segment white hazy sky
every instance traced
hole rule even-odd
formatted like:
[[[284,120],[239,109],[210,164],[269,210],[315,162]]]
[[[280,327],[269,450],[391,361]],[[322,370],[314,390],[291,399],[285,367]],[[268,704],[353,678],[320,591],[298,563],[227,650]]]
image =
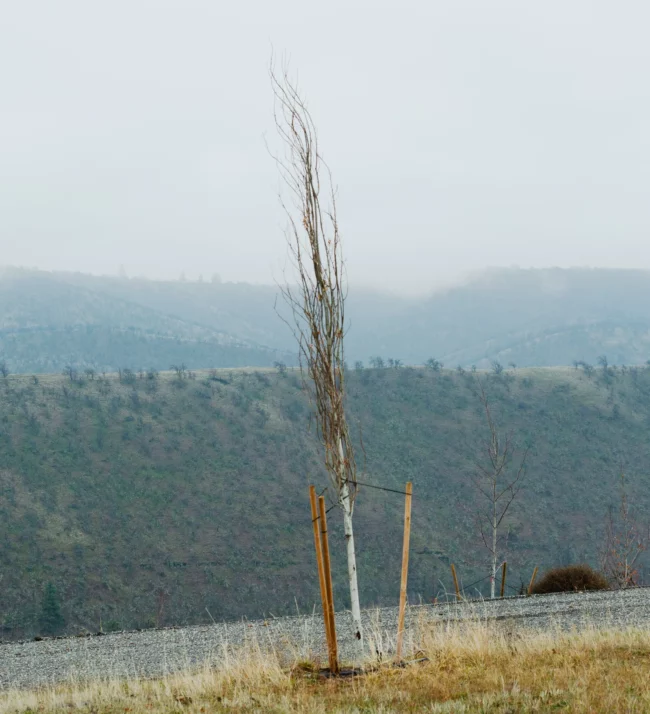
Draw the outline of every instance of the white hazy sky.
[[[280,276],[285,256],[275,168],[265,149],[264,136],[273,144],[272,99],[267,72],[271,49],[289,56],[319,128],[321,145],[339,187],[339,209],[351,282],[420,290],[488,265],[650,267],[650,41],[650,4],[642,0],[441,0],[363,1],[255,0],[232,2],[213,0],[4,0],[0,17],[0,263],[115,274],[122,263],[129,274],[159,277],[220,273],[223,279],[268,282]]]

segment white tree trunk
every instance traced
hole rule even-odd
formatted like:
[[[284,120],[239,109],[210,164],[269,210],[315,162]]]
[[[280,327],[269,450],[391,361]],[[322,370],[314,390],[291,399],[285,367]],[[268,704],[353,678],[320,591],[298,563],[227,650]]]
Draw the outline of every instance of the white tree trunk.
[[[363,649],[363,633],[361,619],[355,548],[352,519],[352,505],[350,501],[348,485],[344,481],[341,491],[341,504],[343,508],[344,528],[347,550],[348,575],[350,592],[351,610],[355,634],[360,643],[360,648]]]
[[[342,441],[339,437],[337,446],[338,446],[340,469],[340,489],[339,496],[344,516],[344,532],[346,541],[349,585],[350,591],[351,610],[356,637],[359,642],[360,650],[363,651],[363,633],[361,619],[356,560],[356,556],[352,521],[353,509],[353,504],[351,500],[344,465],[344,454]]]
[[[490,582],[491,582],[491,599],[495,599],[495,586],[497,567],[497,540],[498,530],[496,512],[496,508],[493,518],[492,531],[492,566]]]

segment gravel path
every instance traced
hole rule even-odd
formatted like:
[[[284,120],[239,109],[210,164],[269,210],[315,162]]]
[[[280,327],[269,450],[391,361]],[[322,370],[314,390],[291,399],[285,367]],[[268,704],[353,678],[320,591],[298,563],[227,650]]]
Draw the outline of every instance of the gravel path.
[[[184,628],[113,633],[102,636],[78,637],[0,644],[0,688],[29,687],[66,681],[115,677],[156,676],[218,662],[223,657],[224,649],[256,644],[275,647],[291,658],[311,659],[320,657],[324,660],[325,645],[321,618],[315,615],[260,621],[228,623]],[[475,619],[504,621],[508,626],[543,628],[551,626],[574,627],[589,625],[612,627],[640,626],[650,628],[650,587],[623,591],[565,594],[409,607],[407,614],[406,633],[422,620],[433,622]],[[384,608],[364,612],[368,649],[391,653],[397,621],[397,608]],[[354,661],[357,644],[352,638],[352,619],[345,612],[337,614],[337,630],[342,661]]]

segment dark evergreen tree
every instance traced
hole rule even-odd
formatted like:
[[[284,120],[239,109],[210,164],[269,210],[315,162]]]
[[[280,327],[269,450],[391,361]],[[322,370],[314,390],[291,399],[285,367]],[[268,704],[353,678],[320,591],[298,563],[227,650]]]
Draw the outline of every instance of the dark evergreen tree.
[[[44,634],[53,635],[61,631],[65,624],[65,621],[60,609],[60,602],[57,590],[52,582],[48,582],[44,591],[40,620],[41,629]]]

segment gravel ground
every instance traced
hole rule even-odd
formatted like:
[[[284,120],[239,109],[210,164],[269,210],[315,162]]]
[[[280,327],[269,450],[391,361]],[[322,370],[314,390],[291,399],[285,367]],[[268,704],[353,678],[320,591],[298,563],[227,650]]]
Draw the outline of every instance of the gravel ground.
[[[325,644],[321,617],[315,615],[268,620],[219,624],[181,628],[113,633],[102,636],[78,637],[0,644],[0,688],[30,687],[66,681],[116,677],[151,677],[216,663],[223,658],[225,649],[254,644],[263,647],[272,646],[286,654],[287,658],[319,659],[324,662]],[[410,607],[407,612],[406,635],[421,621],[438,622],[473,619],[502,621],[509,627],[546,628],[553,625],[567,628],[594,625],[602,627],[650,626],[650,587],[623,591],[564,594]],[[397,608],[383,608],[364,612],[368,651],[390,653],[393,646],[397,620]],[[349,662],[357,659],[357,643],[352,637],[350,613],[337,613],[337,629],[341,659]]]

